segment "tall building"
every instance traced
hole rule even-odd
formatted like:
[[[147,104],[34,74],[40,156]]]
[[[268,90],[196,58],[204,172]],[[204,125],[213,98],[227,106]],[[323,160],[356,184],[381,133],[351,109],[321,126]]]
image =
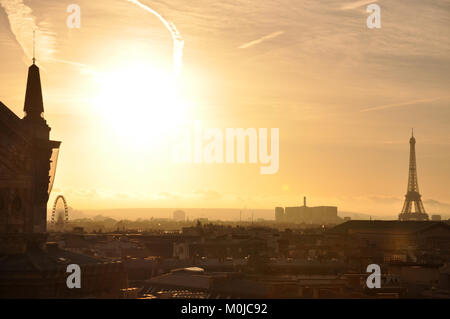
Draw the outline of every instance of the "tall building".
[[[39,69],[33,60],[33,64],[29,67],[24,109],[26,115],[21,119],[0,101],[0,299],[5,298],[87,298],[91,297],[114,298],[122,296],[128,285],[127,273],[122,262],[106,263],[95,258],[60,249],[55,243],[47,243],[47,204],[54,178],[56,163],[60,142],[49,140],[50,129],[43,116],[44,110]],[[81,289],[71,289],[66,285],[67,267],[71,264],[79,265],[81,269]]]
[[[281,222],[284,221],[284,208],[282,207],[276,207],[275,210],[275,219],[277,222]]]
[[[39,69],[33,59],[33,64],[29,67],[24,107],[25,116],[22,120],[0,102],[0,238],[0,253],[4,250],[14,249],[20,252],[26,251],[28,245],[42,245],[45,240],[43,235],[46,231],[47,219],[47,203],[52,185],[56,168],[56,163],[60,142],[49,140],[50,128],[43,117],[44,110]],[[12,241],[15,245],[10,245]]]
[[[184,222],[186,219],[186,213],[183,211],[181,210],[177,210],[173,212],[173,220],[175,221]]]
[[[401,212],[399,215],[399,220],[403,221],[407,221],[412,220],[421,221],[428,220],[429,218],[425,211],[421,198],[419,191],[418,182],[416,162],[416,157],[415,148],[416,140],[412,131],[412,135],[409,142],[410,144],[409,174],[408,181],[407,192],[405,196],[405,201]],[[414,211],[412,210],[414,205]]]

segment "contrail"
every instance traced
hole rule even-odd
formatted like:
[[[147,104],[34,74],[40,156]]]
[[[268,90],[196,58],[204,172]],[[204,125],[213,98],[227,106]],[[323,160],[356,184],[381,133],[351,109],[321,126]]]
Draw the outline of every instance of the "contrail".
[[[39,47],[37,59],[41,61],[46,61],[63,63],[87,69],[88,66],[80,63],[53,58],[55,51],[55,40],[52,33],[44,30],[40,30],[36,22],[36,18],[32,13],[32,9],[24,4],[23,0],[0,0],[0,5],[4,8],[7,15],[11,30],[16,40],[22,49],[26,57],[30,59],[32,58],[33,31],[37,31],[38,38],[37,41]],[[45,73],[45,67],[44,69],[41,64],[41,68]]]
[[[441,99],[441,97],[437,97],[435,98],[431,98],[415,100],[397,103],[384,105],[376,106],[368,108],[363,109],[359,112],[368,112],[386,109],[404,106],[417,104],[421,103],[430,102]]]
[[[143,4],[138,0],[126,0],[140,7],[156,16],[164,25],[172,35],[173,43],[173,61],[174,73],[176,77],[181,73],[182,65],[183,53],[184,41],[181,35],[174,24],[172,22],[165,19],[157,12],[151,8]]]
[[[89,66],[85,64],[77,62],[65,60],[53,58],[48,58],[47,60],[52,62],[56,62],[71,65],[76,66],[82,68],[88,68]]]
[[[277,31],[262,37],[258,39],[244,44],[240,46],[239,45],[239,49],[245,49],[250,47],[268,40],[276,37],[283,34],[285,32],[283,31]]]
[[[27,57],[31,59],[32,56],[31,51],[33,40],[33,30],[39,30],[35,17],[32,13],[32,9],[28,6],[24,4],[23,0],[0,0],[0,4],[4,8],[7,15],[11,30],[11,31]],[[40,47],[44,49],[39,51],[43,59],[51,57],[55,50],[54,49],[55,41],[53,36],[49,32],[41,30],[38,34],[40,34],[38,41]]]

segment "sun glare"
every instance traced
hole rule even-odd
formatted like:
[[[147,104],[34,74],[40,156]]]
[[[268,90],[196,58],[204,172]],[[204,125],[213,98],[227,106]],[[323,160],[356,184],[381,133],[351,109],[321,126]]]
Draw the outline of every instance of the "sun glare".
[[[96,80],[99,94],[94,99],[94,104],[107,124],[118,138],[126,139],[127,144],[139,146],[143,143],[156,142],[165,138],[185,117],[187,110],[187,104],[180,97],[177,80],[171,72],[164,72],[148,65],[141,63],[119,68],[96,75]]]

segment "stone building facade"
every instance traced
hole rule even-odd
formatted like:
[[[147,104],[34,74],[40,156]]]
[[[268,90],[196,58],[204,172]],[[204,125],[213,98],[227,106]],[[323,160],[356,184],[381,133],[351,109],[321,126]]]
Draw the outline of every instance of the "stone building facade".
[[[20,118],[0,101],[0,238],[1,236],[0,252],[23,252],[31,245],[41,245],[45,242],[47,203],[51,186],[53,181],[56,163],[60,142],[49,140],[50,129],[43,116],[44,111],[39,69],[34,63],[29,68],[24,108],[25,116]]]
[[[0,101],[0,299],[7,298],[121,298],[128,289],[127,273],[121,261],[114,263],[60,249],[55,243],[47,243],[47,204],[54,178],[60,142],[49,140],[50,129],[43,116],[44,110],[39,69],[34,62],[29,68],[24,108],[25,116],[20,118]],[[66,285],[67,266],[73,264],[79,265],[81,270],[81,289],[71,289]]]

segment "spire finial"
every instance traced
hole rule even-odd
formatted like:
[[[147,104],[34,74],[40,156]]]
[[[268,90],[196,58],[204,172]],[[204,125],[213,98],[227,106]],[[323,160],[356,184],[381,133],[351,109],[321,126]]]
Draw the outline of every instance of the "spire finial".
[[[414,128],[412,128],[412,137],[414,137]]]
[[[35,30],[33,30],[33,60],[32,58],[33,63],[34,65],[36,60],[35,57]]]

